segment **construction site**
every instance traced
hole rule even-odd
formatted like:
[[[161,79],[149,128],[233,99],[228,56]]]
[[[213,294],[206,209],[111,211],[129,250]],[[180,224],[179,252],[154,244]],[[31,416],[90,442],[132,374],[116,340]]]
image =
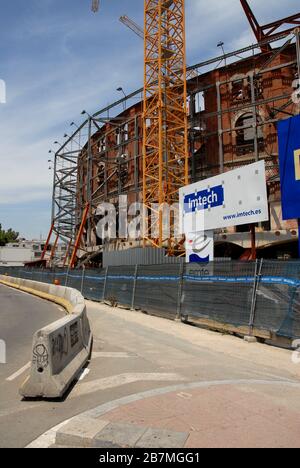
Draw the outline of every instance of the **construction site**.
[[[82,0],[32,2],[6,2],[3,12],[4,43],[8,45],[1,72],[9,84],[9,100],[0,113],[2,133],[0,251],[0,447],[53,448],[89,448],[94,462],[132,466],[136,463],[200,463],[200,448],[299,448],[300,330],[300,19],[297,1],[262,3],[252,0],[211,1],[189,0]],[[40,177],[48,159],[48,177]],[[114,95],[121,97],[116,101],[101,107]]]
[[[264,159],[266,165],[269,221],[257,224],[253,232],[248,225],[215,230],[215,258],[252,260],[256,258],[291,259],[298,256],[298,223],[296,219],[287,221],[282,220],[278,151],[277,122],[300,113],[298,97],[300,60],[300,13],[265,25],[259,24],[247,1],[240,2],[254,35],[254,44],[225,54],[223,43],[218,43],[222,55],[191,65],[186,65],[184,0],[169,1],[147,0],[145,4],[145,23],[143,28],[126,16],[119,18],[136,36],[137,41],[144,39],[144,86],[128,95],[118,100],[91,115],[83,111],[86,120],[70,135],[66,135],[65,143],[55,152],[52,221],[48,241],[54,236],[68,245],[66,258],[55,257],[54,264],[73,267],[77,265],[103,266],[103,255],[120,253],[119,261],[122,265],[122,252],[134,249],[129,256],[143,248],[159,251],[162,257],[176,257],[184,255],[183,243],[164,237],[161,226],[162,220],[157,216],[157,237],[153,239],[146,231],[141,239],[135,240],[120,237],[104,241],[98,237],[96,227],[99,220],[98,206],[102,203],[111,203],[118,206],[120,196],[127,196],[128,204],[142,202],[149,210],[147,216],[151,215],[151,203],[172,203],[178,201],[178,188]],[[98,12],[99,2],[93,1],[92,6],[94,12]],[[255,253],[253,249],[253,235],[255,244]]]

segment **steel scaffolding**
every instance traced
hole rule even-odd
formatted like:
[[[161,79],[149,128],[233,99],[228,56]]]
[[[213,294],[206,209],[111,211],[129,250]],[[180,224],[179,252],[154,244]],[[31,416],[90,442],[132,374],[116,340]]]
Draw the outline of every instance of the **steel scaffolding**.
[[[268,173],[271,180],[278,180],[278,155],[267,149],[269,142],[262,144],[259,129],[274,125],[287,114],[292,115],[299,112],[299,107],[292,100],[292,91],[291,84],[286,84],[286,91],[273,94],[260,93],[260,81],[271,73],[275,74],[285,70],[289,70],[289,75],[299,79],[299,29],[291,33],[282,35],[281,39],[286,39],[282,47],[264,54],[254,55],[254,51],[276,40],[271,38],[245,48],[196,64],[188,69],[198,72],[196,77],[188,81],[189,121],[189,180],[193,181],[213,175],[236,166],[249,163],[262,157],[266,160]],[[52,217],[54,231],[60,238],[71,246],[68,250],[73,251],[86,206],[90,207],[79,250],[81,256],[84,254],[91,255],[106,248],[96,239],[97,207],[101,201],[115,201],[120,194],[129,194],[133,201],[142,201],[142,164],[143,160],[142,149],[143,137],[141,131],[143,119],[142,113],[143,89],[139,89],[90,116],[67,139],[55,154]],[[209,83],[201,78],[213,69],[226,71],[231,65],[230,60],[242,65],[242,60],[235,60],[246,53],[245,59],[253,58],[253,73],[246,71],[237,77],[226,77]],[[236,154],[237,148],[232,139],[232,134],[250,129],[254,128],[254,145],[248,158],[227,160],[223,157],[229,152]],[[204,112],[196,107],[197,96],[202,93],[212,93],[216,96],[215,110],[211,112]],[[204,154],[198,165],[197,159],[203,144],[216,139],[218,156],[216,161],[207,161]],[[242,101],[235,101],[230,98],[228,89],[243,81],[247,83],[247,98]],[[253,112],[254,120],[238,127],[231,116],[249,112]],[[292,59],[276,62],[277,57],[283,57],[292,46]],[[124,106],[130,102],[136,105],[135,113],[124,111]],[[228,94],[228,104],[224,107],[222,101]],[[276,130],[269,145],[276,142]],[[177,158],[173,157],[173,163],[179,166]],[[184,176],[180,185],[187,183]],[[132,145],[132,151],[127,151],[128,145]],[[257,67],[257,57],[262,63]],[[298,45],[298,54],[296,50],[295,41]]]

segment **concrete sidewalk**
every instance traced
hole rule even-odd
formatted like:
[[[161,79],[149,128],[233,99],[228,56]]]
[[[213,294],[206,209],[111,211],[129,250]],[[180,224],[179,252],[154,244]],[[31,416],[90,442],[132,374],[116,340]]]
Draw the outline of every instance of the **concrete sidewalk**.
[[[136,312],[88,302],[88,312],[95,339],[93,356],[88,373],[72,390],[63,404],[57,407],[58,412],[68,407],[68,420],[58,419],[55,426],[33,442],[29,447],[101,447],[105,448],[122,447],[162,448],[243,447],[300,447],[300,366],[292,362],[292,352],[257,343],[252,345],[232,336],[224,335]]]
[[[268,382],[235,381],[223,383],[219,382],[200,383],[178,386],[177,390],[164,393],[154,391],[148,396],[137,395],[136,400],[126,404],[121,404],[99,416],[100,408],[74,419],[61,428],[56,434],[56,442],[54,447],[63,447],[132,448],[136,447],[147,448],[291,448],[300,447],[300,402],[299,395],[300,385],[286,382]]]

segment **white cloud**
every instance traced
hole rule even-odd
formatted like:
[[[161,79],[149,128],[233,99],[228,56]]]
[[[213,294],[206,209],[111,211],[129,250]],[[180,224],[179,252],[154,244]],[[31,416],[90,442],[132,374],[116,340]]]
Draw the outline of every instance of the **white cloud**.
[[[82,109],[86,109],[91,112],[96,111],[99,107],[106,105],[114,92],[117,99],[118,95],[115,90],[121,83],[126,90],[126,83],[135,82],[132,75],[136,60],[136,53],[129,53],[129,57],[120,57],[117,68],[109,59],[104,63],[94,63],[90,70],[85,73],[85,66],[79,62],[67,64],[64,69],[56,70],[45,76],[34,77],[31,83],[29,78],[23,87],[23,82],[13,81],[10,90],[12,94],[5,106],[0,107],[0,133],[2,137],[0,141],[0,203],[14,203],[16,195],[21,202],[50,197],[51,193],[52,178],[48,170],[49,148],[56,139],[62,142],[64,132],[71,132],[69,124],[73,119],[79,123],[82,118],[80,114]]]

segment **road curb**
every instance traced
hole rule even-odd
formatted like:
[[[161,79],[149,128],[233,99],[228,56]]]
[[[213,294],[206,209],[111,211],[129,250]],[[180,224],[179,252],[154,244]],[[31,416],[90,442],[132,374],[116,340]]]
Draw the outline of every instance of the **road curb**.
[[[72,308],[72,304],[68,301],[64,299],[54,295],[35,290],[35,289],[22,286],[7,281],[1,280],[0,279],[0,284],[4,285],[23,292],[27,293],[56,304],[61,306],[65,309],[68,314],[71,314]]]

